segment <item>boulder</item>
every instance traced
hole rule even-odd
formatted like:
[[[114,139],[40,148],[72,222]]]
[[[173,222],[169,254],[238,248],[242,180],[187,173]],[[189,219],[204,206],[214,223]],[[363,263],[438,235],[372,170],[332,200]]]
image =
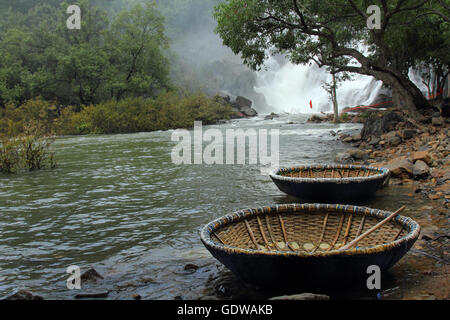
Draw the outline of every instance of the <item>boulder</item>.
[[[438,127],[444,126],[444,119],[441,117],[433,117],[432,120],[432,125]]]
[[[372,136],[370,140],[369,145],[374,146],[378,145],[380,143],[381,139],[378,137]]]
[[[406,129],[402,131],[402,137],[404,140],[408,140],[413,138],[417,133],[417,131],[413,129]]]
[[[362,139],[361,134],[357,133],[359,134],[352,135],[352,140],[355,142],[357,142],[361,140]]]
[[[258,115],[257,111],[251,107],[252,105],[252,101],[244,97],[240,96],[238,96],[234,102],[231,102],[232,109],[235,114],[236,114],[236,118],[250,117],[254,117]]]
[[[412,155],[412,159],[413,163],[414,163],[420,160],[421,161],[425,162],[426,164],[431,165],[432,163],[432,159],[428,151],[417,151],[419,152],[414,152]]]
[[[308,122],[318,123],[322,123],[321,122],[325,121],[325,119],[317,115],[312,115],[310,119],[309,118]]]
[[[414,164],[413,169],[413,175],[414,179],[419,179],[426,178],[428,177],[430,173],[430,169],[426,163],[423,161],[419,160]]]
[[[270,115],[265,116],[264,120],[273,120],[275,118],[279,118],[279,115],[275,113],[272,112]]]
[[[250,107],[246,107],[246,108],[241,109],[241,112],[245,115],[249,117],[254,117],[258,115],[258,113],[254,109]]]
[[[394,147],[400,145],[402,142],[402,140],[398,131],[392,131],[382,136],[383,138],[387,143],[389,145]]]
[[[236,99],[235,103],[236,105],[239,109],[250,108],[252,107],[252,101],[244,97],[240,96],[239,95]]]
[[[81,275],[81,281],[83,282],[96,281],[99,279],[104,279],[104,277],[97,272],[94,268],[91,268],[85,272]]]
[[[353,163],[353,158],[349,153],[343,152],[341,153],[336,154],[335,161],[336,163],[345,164],[349,164]]]
[[[40,296],[32,294],[31,292],[24,290],[20,290],[15,293],[5,298],[5,300],[44,300],[44,298]]]
[[[389,132],[396,129],[398,123],[403,121],[403,118],[396,112],[391,111],[382,114],[376,113],[370,113],[365,122],[364,121],[364,126],[361,132],[362,139],[365,139],[370,136],[373,135],[378,137],[385,133]]]
[[[342,141],[346,143],[349,143],[353,142],[353,138],[351,137],[347,137],[342,140]]]
[[[405,178],[409,178],[413,176],[413,163],[407,159],[403,157],[399,158],[396,158],[390,161],[387,165],[387,167],[390,171],[392,176],[394,177]]]
[[[366,160],[368,159],[368,155],[365,151],[358,149],[351,149],[353,150],[349,150],[348,153],[349,154],[356,160]]]

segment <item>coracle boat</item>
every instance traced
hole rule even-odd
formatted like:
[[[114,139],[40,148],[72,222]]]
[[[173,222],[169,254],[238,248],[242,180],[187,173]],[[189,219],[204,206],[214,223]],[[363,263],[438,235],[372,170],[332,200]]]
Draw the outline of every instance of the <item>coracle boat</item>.
[[[317,165],[315,166],[301,166],[289,168],[281,168],[272,173],[270,176],[279,189],[285,193],[302,199],[336,201],[366,198],[372,196],[387,180],[390,174],[388,169],[363,166],[345,165]]]
[[[201,240],[210,253],[232,271],[242,281],[262,287],[281,287],[302,286],[327,287],[340,284],[363,277],[368,278],[367,268],[372,265],[377,265],[382,272],[393,266],[412,246],[419,236],[420,226],[411,219],[400,215],[396,216],[390,212],[355,206],[323,204],[292,204],[243,210],[223,217],[208,224],[201,230]],[[356,247],[344,248],[360,238],[368,235],[359,242]]]

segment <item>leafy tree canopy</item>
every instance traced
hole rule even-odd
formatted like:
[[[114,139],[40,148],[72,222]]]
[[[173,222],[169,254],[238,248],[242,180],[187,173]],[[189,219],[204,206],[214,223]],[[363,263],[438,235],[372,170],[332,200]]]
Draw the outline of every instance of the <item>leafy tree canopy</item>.
[[[153,2],[138,4],[122,11],[112,19],[108,17],[107,11],[91,5],[90,0],[77,1],[82,10],[81,30],[69,30],[66,25],[67,14],[63,8],[68,8],[69,2],[62,2],[55,6],[49,5],[37,5],[23,12],[10,10],[0,25],[0,53],[2,57],[0,61],[0,105],[13,101],[21,102],[39,96],[47,100],[55,100],[65,105],[72,104],[76,105],[96,103],[110,99],[118,99],[135,96],[154,96],[159,92],[170,87],[168,76],[169,68],[164,52],[167,47],[168,40],[165,35],[164,20]]]
[[[450,48],[448,41],[448,21],[436,12],[442,12],[443,7],[447,8],[449,0],[342,0],[326,1],[304,0],[227,0],[217,6],[214,15],[218,23],[217,32],[223,40],[236,54],[240,54],[246,63],[254,69],[259,69],[270,54],[281,53],[287,54],[291,61],[298,64],[314,61],[320,66],[328,67],[333,73],[350,72],[373,76],[392,88],[395,102],[413,112],[419,107],[427,107],[428,103],[420,91],[408,78],[408,69],[431,56],[442,65],[449,66],[448,54]],[[372,5],[378,5],[381,13],[381,25],[379,29],[368,29],[367,22],[371,15],[367,10]]]

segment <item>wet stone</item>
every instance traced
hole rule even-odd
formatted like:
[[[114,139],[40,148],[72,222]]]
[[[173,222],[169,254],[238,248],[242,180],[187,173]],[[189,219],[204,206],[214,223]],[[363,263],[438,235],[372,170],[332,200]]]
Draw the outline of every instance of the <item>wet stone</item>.
[[[298,300],[296,301],[303,300],[330,300],[330,297],[326,295],[317,294],[307,293],[302,293],[304,294],[288,295],[275,297],[268,299],[271,300]]]
[[[24,290],[20,290],[15,293],[5,298],[4,300],[44,300],[44,298],[40,296],[34,294],[28,291]]]
[[[413,167],[413,175],[414,179],[421,179],[426,178],[428,177],[430,173],[430,169],[426,163],[423,161],[420,160],[416,161]]]
[[[88,270],[81,275],[81,281],[84,282],[96,281],[100,279],[104,279],[104,277],[97,272],[94,268],[92,268]]]

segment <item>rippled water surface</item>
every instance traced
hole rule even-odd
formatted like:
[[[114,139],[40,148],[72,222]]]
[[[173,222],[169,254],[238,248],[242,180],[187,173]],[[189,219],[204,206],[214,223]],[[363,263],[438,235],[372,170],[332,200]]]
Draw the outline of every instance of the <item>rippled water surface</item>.
[[[173,165],[171,159],[171,151],[175,144],[171,139],[171,131],[122,135],[92,136],[58,138],[55,144],[58,163],[57,169],[0,177],[0,297],[20,288],[26,288],[47,298],[72,298],[74,293],[66,289],[66,267],[77,264],[83,271],[92,266],[105,276],[104,286],[111,290],[109,298],[129,298],[131,293],[137,292],[149,299],[172,299],[177,296],[192,298],[200,297],[209,279],[216,276],[218,265],[199,241],[198,233],[201,226],[218,217],[238,209],[296,201],[278,191],[267,175],[262,175],[259,166],[252,165]],[[333,162],[334,154],[346,148],[329,134],[330,130],[357,130],[359,125],[305,124],[303,116],[286,116],[274,121],[265,121],[258,119],[238,121],[216,127],[220,129],[233,128],[280,129],[280,166],[288,165]],[[186,263],[194,263],[202,268],[191,274],[183,269]]]

